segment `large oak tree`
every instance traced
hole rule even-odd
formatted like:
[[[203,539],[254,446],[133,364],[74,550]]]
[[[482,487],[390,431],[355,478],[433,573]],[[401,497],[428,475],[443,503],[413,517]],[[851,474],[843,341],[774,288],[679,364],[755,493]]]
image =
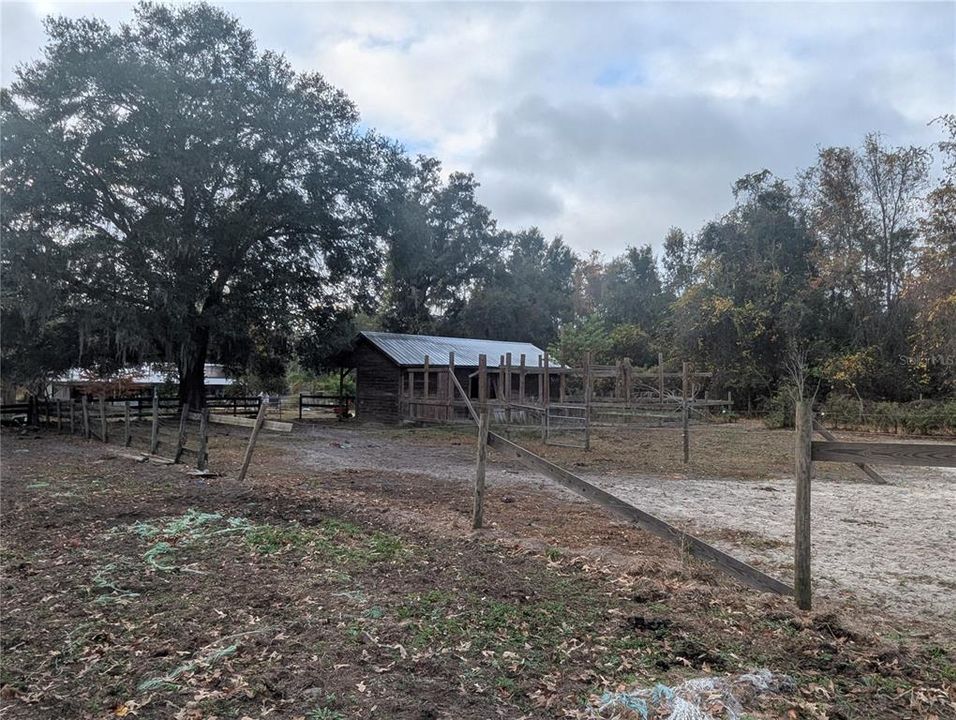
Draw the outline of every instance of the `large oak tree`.
[[[96,19],[48,19],[48,42],[42,59],[18,69],[14,82],[2,95],[2,188],[4,356],[8,371],[20,356],[33,362],[44,353],[29,344],[62,348],[64,332],[78,339],[64,343],[78,354],[58,362],[97,363],[107,359],[171,361],[178,367],[182,400],[197,408],[203,401],[203,363],[211,356],[231,364],[241,363],[258,338],[303,331],[314,316],[327,322],[330,310],[344,310],[367,294],[388,225],[392,193],[408,170],[407,161],[389,142],[360,129],[357,111],[347,97],[315,73],[295,73],[283,56],[258,50],[250,33],[228,14],[207,4],[172,7],[141,3],[131,23],[115,29]]]

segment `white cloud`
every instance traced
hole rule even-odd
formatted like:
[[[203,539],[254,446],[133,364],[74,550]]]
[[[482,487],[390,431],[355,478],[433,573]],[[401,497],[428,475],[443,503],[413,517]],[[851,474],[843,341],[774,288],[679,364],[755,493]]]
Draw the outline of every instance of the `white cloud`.
[[[929,143],[938,131],[925,124],[939,113],[956,111],[956,5],[949,3],[819,3],[441,4],[239,3],[227,4],[256,34],[261,46],[283,50],[297,68],[319,71],[355,99],[367,124],[439,157],[447,169],[474,170],[482,184],[482,196],[505,226],[539,224],[546,233],[561,234],[575,247],[614,253],[633,242],[660,242],[668,227],[676,224],[692,231],[730,206],[730,185],[740,174],[766,167],[786,177],[810,163],[819,144],[856,144],[868,130],[883,131],[890,143]],[[35,57],[42,39],[36,6],[3,3],[3,78],[13,63]],[[129,4],[86,5],[43,3],[59,13],[101,15],[114,22],[129,15]]]

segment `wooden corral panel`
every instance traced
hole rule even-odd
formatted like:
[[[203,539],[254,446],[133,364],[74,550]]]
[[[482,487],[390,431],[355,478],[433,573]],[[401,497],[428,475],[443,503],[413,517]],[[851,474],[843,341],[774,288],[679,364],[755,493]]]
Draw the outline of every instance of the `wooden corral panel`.
[[[355,368],[356,378],[356,417],[361,420],[389,423],[397,423],[401,421],[400,406],[401,370],[381,352],[366,341],[360,341],[352,356],[352,363]]]

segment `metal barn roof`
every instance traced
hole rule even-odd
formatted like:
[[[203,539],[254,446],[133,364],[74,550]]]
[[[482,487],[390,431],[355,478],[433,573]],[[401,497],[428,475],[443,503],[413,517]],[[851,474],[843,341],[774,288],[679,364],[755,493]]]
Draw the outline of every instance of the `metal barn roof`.
[[[359,334],[368,340],[398,365],[418,367],[423,365],[425,355],[429,355],[429,361],[432,366],[447,366],[449,352],[455,352],[455,366],[470,367],[477,367],[480,353],[487,355],[487,367],[498,367],[501,356],[511,352],[513,368],[519,366],[521,353],[526,356],[526,366],[531,367],[538,367],[539,357],[543,357],[544,351],[529,343],[479,339],[443,337],[364,331]]]

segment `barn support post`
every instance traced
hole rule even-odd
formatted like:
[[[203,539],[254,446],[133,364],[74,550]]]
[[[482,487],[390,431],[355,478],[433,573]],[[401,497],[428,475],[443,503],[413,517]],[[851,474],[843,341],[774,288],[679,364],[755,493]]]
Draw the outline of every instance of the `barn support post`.
[[[260,396],[260,401],[259,408],[244,456],[242,465],[237,480],[239,483],[243,482],[248,470],[259,433],[261,430],[265,420],[265,411],[268,404],[265,397]]]
[[[201,471],[206,470],[208,465],[208,436],[209,414],[209,406],[203,408],[201,415],[199,431],[199,443],[197,455],[197,469]]]
[[[487,444],[490,421],[488,398],[487,357],[482,353],[479,357],[478,377],[479,405],[479,425],[476,470],[473,505],[472,525],[473,529],[481,529],[483,522],[483,503],[485,490]]]
[[[523,405],[525,404],[526,392],[526,354],[522,353],[520,356],[519,377],[519,403]]]
[[[682,434],[683,456],[683,464],[689,463],[689,392],[690,386],[689,367],[689,363],[683,361],[682,368]]]
[[[584,377],[585,385],[585,411],[584,434],[584,450],[590,451],[591,427],[591,414],[592,392],[593,381],[592,372],[592,354],[589,350],[585,357]]]
[[[131,432],[130,403],[127,399],[124,404],[124,447],[130,447],[132,439]]]
[[[425,355],[423,365],[423,399],[429,399],[430,393],[430,359],[429,355]]]
[[[83,435],[85,439],[89,440],[91,436],[89,417],[89,408],[88,397],[84,394],[81,401],[82,407]]]
[[[512,355],[510,352],[505,354],[505,368],[504,372],[505,380],[504,392],[505,410],[505,417],[506,427],[510,428],[512,420],[512,410],[511,406],[512,398]]]
[[[159,445],[159,399],[158,388],[154,388],[152,403],[152,419],[150,441],[150,446],[149,450],[150,454],[155,454]]]
[[[807,400],[800,400],[796,403],[795,422],[795,473],[796,489],[795,512],[794,573],[794,591],[798,607],[803,610],[811,610],[811,531],[810,524],[812,463],[811,454],[812,420],[811,402]]]
[[[543,375],[542,371],[543,365],[543,358],[540,354],[538,357],[537,386],[537,404],[543,408]]]
[[[455,352],[450,350],[448,360],[448,375],[445,389],[447,402],[446,417],[446,421],[450,422],[454,421],[455,384],[453,379],[455,374]]]

